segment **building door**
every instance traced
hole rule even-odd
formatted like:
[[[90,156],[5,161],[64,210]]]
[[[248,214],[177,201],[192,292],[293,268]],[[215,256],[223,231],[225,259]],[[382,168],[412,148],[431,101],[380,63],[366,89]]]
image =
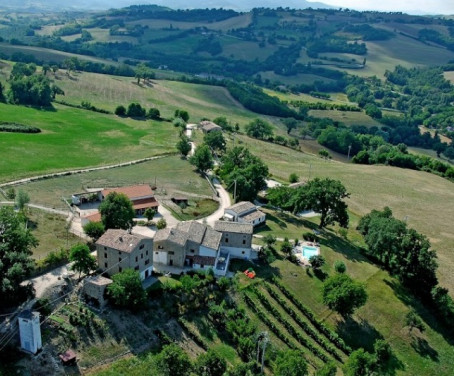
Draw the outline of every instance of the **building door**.
[[[169,265],[172,266],[173,266],[173,261],[171,258],[169,261]]]
[[[148,278],[149,276],[149,272],[148,268],[145,272],[145,278]]]

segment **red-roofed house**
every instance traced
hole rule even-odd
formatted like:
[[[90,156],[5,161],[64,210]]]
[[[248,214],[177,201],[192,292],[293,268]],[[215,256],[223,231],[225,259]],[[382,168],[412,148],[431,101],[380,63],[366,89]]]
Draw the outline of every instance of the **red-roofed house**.
[[[135,185],[133,186],[128,186],[124,187],[114,188],[105,189],[101,191],[101,200],[104,200],[107,195],[112,192],[123,193],[132,201],[134,210],[136,211],[136,216],[142,216],[147,208],[151,208],[157,211],[159,204],[154,196],[154,193],[149,185]]]

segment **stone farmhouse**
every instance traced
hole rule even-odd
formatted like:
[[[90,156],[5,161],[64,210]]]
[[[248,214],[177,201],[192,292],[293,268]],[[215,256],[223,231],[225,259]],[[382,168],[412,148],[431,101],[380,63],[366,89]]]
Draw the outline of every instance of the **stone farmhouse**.
[[[200,122],[200,127],[204,134],[209,133],[215,131],[222,131],[222,127],[210,121],[205,120],[205,121]]]
[[[255,227],[266,222],[266,214],[257,209],[257,208],[253,203],[246,201],[241,201],[225,209],[223,218],[227,221],[242,223],[251,224]]]
[[[96,246],[98,265],[102,272],[111,275],[118,273],[129,268],[139,271],[141,279],[145,279],[151,276],[153,268],[153,239],[148,237],[131,233],[125,230],[109,229],[101,236],[95,244]]]
[[[176,228],[159,230],[155,235],[154,240],[153,262],[155,266],[167,266],[181,268],[191,268],[196,269],[213,268],[215,274],[220,276],[226,274],[230,258],[250,258],[254,255],[251,250],[252,244],[252,225],[244,224],[241,229],[237,226],[234,228],[229,227],[230,222],[215,223],[215,230],[208,226],[194,221],[179,223]],[[225,233],[217,230],[216,226],[222,229],[226,229]],[[228,225],[221,225],[225,223]]]

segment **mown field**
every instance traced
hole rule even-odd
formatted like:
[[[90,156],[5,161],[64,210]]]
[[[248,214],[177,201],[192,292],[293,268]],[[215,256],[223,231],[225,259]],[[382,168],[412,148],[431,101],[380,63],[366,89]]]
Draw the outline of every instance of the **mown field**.
[[[355,214],[361,216],[373,209],[380,209],[387,205],[393,210],[395,217],[402,219],[406,218],[408,224],[429,237],[435,250],[437,250],[440,264],[439,271],[440,283],[454,291],[454,278],[451,272],[454,266],[454,258],[452,252],[452,246],[454,239],[451,229],[450,219],[454,210],[454,190],[451,182],[435,175],[416,171],[385,166],[378,166],[358,165],[325,160],[312,155],[303,153],[269,143],[265,143],[243,136],[237,137],[254,153],[260,156],[268,164],[271,175],[279,180],[287,181],[289,174],[295,172],[303,179],[318,177],[329,177],[340,180],[351,194],[348,202],[350,210]]]

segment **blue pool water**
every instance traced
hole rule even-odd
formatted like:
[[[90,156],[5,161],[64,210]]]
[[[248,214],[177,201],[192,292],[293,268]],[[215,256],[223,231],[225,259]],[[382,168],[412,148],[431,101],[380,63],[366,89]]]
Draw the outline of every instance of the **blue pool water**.
[[[318,254],[318,248],[316,247],[307,246],[303,246],[302,249],[302,253],[304,258],[308,259],[313,256]]]

